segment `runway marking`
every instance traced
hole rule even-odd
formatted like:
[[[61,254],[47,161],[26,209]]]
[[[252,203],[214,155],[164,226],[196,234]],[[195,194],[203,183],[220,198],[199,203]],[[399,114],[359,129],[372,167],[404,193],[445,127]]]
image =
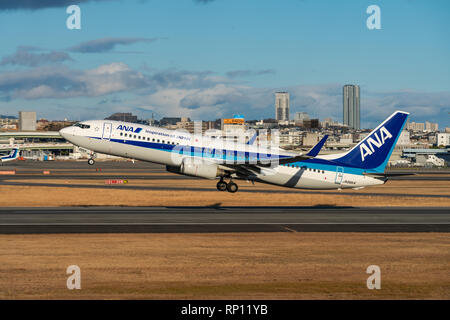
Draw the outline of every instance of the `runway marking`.
[[[285,227],[283,228],[291,232],[297,233],[297,231],[287,227]]]
[[[332,223],[334,222],[313,223],[307,222],[303,223],[295,222],[292,223],[288,222],[237,222],[219,222],[215,223],[201,222],[198,223],[194,222],[190,223],[190,222],[170,222],[166,223],[43,223],[45,224],[38,223],[4,224],[0,224],[0,226],[104,226],[117,225],[122,226],[147,225],[151,226],[152,225],[280,225],[280,226],[285,224],[292,225],[431,225],[450,225],[450,223],[436,222],[418,222],[420,223],[412,222],[394,222],[384,223],[362,222],[340,222]],[[285,228],[289,230],[286,226]]]

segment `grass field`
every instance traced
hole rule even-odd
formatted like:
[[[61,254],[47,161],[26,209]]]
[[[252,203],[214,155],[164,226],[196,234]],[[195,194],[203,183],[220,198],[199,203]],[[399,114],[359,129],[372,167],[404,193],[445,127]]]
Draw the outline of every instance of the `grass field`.
[[[394,299],[450,299],[450,239],[448,234],[430,233],[415,234],[309,233],[242,233],[238,234],[151,234],[27,235],[0,235],[0,257],[0,299],[173,299]],[[74,264],[81,268],[81,290],[67,290],[66,285],[66,267]],[[381,290],[368,290],[366,286],[366,267],[375,264],[381,268]]]
[[[244,181],[239,182],[241,192],[233,193],[215,191],[216,181],[193,179],[154,179],[150,178],[133,180],[131,176],[127,185],[130,189],[119,189],[112,185],[108,186],[103,179],[82,180],[78,179],[43,179],[13,180],[17,182],[26,182],[29,186],[0,185],[0,207],[23,206],[69,206],[104,205],[134,206],[137,202],[141,206],[161,206],[172,205],[175,198],[178,205],[183,206],[213,205],[232,206],[246,205],[251,206],[313,206],[317,205],[336,206],[441,206],[445,207],[450,206],[450,183],[446,181],[390,181],[384,185],[357,190],[346,189],[342,190],[321,191],[290,189],[258,183],[253,185]],[[144,190],[132,189],[133,186],[140,186],[161,187],[160,190]],[[33,186],[33,183],[47,183],[51,186]],[[93,185],[99,187],[94,189],[81,187],[85,185]],[[52,184],[62,184],[68,187],[51,187]],[[164,190],[165,187],[176,187],[180,190]],[[424,197],[415,197],[407,195],[424,195]],[[76,188],[69,188],[73,185],[81,186]],[[247,190],[261,192],[242,192]],[[425,197],[432,194],[434,197]],[[191,188],[203,190],[190,190]]]

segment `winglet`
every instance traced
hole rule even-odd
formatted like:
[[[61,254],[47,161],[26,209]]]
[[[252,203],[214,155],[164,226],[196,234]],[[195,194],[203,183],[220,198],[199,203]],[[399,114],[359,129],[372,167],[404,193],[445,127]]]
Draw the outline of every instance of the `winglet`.
[[[317,156],[325,143],[328,137],[328,135],[325,135],[310,151],[305,155],[313,157]]]

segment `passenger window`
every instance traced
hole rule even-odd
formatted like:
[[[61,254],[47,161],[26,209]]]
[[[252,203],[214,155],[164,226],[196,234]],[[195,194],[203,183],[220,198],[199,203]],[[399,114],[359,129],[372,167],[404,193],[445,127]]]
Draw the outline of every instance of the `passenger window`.
[[[120,136],[124,135],[122,134],[124,133],[120,132]]]
[[[154,142],[155,140],[153,137],[152,141]]]
[[[160,141],[158,138],[157,140],[158,144]]]

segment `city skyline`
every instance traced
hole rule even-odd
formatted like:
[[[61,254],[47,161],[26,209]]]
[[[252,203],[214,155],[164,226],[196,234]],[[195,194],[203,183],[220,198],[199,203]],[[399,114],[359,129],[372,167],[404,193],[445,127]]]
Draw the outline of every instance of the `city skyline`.
[[[266,1],[251,2],[223,1],[128,1],[74,1],[82,10],[81,30],[67,30],[65,6],[58,6],[56,1],[39,2],[31,9],[22,1],[0,3],[0,21],[6,28],[0,28],[4,40],[0,49],[0,114],[15,115],[21,110],[37,110],[38,117],[59,119],[70,118],[75,120],[102,119],[115,112],[132,112],[142,118],[173,116],[181,116],[203,120],[230,117],[234,114],[244,114],[247,119],[273,118],[273,94],[278,91],[290,92],[290,117],[297,112],[306,112],[313,118],[332,118],[340,121],[342,116],[342,85],[355,82],[361,86],[361,128],[371,128],[396,109],[411,112],[411,120],[438,122],[440,127],[449,127],[450,93],[450,47],[446,32],[450,27],[450,4],[445,1],[428,2],[424,1],[378,1],[382,14],[382,30],[367,30],[365,9],[371,2],[352,1],[337,3],[286,1],[282,6]],[[277,23],[266,23],[269,16]]]

